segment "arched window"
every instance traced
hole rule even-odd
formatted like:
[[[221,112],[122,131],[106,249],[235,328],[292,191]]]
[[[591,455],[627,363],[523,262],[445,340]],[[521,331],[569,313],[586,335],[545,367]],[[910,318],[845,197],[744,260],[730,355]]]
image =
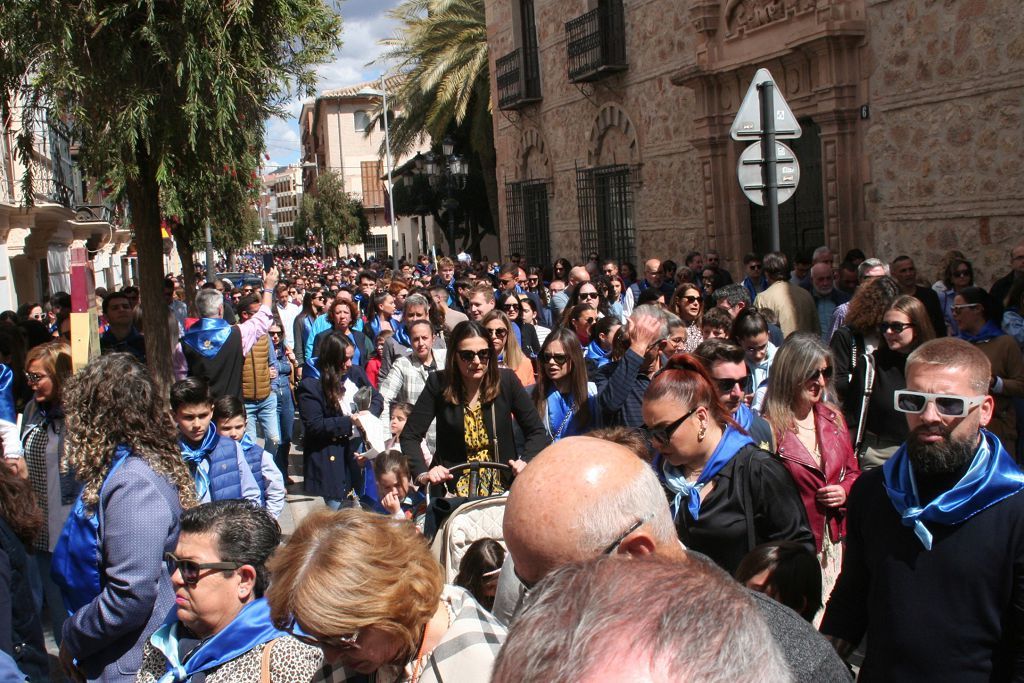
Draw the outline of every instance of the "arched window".
[[[354,112],[354,129],[361,132],[366,130],[370,124],[370,119],[368,113],[363,110],[358,110]]]

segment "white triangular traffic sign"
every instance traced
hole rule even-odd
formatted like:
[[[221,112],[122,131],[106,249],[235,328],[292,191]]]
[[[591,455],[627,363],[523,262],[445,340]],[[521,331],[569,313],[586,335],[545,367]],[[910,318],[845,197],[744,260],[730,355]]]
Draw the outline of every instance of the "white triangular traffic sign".
[[[760,137],[763,133],[761,122],[760,101],[758,85],[767,82],[776,83],[768,70],[763,68],[757,71],[740,106],[739,110],[730,130],[730,136],[737,141],[749,140]],[[783,96],[780,88],[776,84],[774,88],[773,105],[775,133],[776,138],[783,139],[799,138],[802,132],[792,111]]]

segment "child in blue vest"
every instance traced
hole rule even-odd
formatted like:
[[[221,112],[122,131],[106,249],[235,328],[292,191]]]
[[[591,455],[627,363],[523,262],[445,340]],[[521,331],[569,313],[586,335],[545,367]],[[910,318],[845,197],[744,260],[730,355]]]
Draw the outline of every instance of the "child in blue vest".
[[[217,430],[222,437],[230,438],[240,444],[247,463],[255,476],[261,492],[261,503],[274,518],[278,518],[284,507],[286,493],[283,477],[274,460],[273,456],[246,434],[246,412],[244,403],[237,396],[223,396],[214,402],[213,417]]]
[[[179,431],[179,446],[195,482],[198,502],[203,503],[218,500],[245,498],[256,502],[260,501],[260,488],[245,458],[241,445],[229,438],[221,437],[212,423],[213,415],[213,401],[208,383],[202,378],[190,377],[173,384],[171,391],[171,407],[172,417]]]
[[[375,507],[376,511],[400,519],[408,519],[414,521],[421,530],[426,510],[426,496],[413,484],[408,461],[401,451],[388,450],[376,457],[372,463],[377,486],[379,501]]]

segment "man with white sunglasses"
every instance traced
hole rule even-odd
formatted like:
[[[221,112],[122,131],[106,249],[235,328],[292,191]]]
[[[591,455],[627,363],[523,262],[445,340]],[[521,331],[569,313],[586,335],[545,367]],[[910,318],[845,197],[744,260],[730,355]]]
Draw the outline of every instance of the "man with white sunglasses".
[[[992,369],[986,356],[971,344],[951,337],[929,341],[911,353],[906,362],[906,389],[894,392],[894,408],[906,414],[910,432],[904,445],[881,467],[863,474],[849,494],[846,548],[842,571],[820,627],[845,658],[867,634],[866,654],[860,674],[861,681],[1009,681],[1024,676],[1024,494],[1024,475],[996,437],[985,429],[992,417],[995,403],[987,393]]]

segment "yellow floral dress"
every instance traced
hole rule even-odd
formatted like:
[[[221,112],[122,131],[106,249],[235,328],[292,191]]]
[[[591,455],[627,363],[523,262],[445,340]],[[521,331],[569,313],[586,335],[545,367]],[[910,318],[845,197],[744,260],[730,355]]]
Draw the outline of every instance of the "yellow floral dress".
[[[467,458],[467,462],[492,461],[490,450],[491,442],[484,423],[482,405],[478,403],[475,407],[464,406],[464,436]],[[504,492],[499,472],[492,469],[480,471],[480,477],[477,491],[470,493],[470,478],[468,473],[463,475],[458,481],[456,487],[457,495],[462,497],[488,495],[496,495]]]

